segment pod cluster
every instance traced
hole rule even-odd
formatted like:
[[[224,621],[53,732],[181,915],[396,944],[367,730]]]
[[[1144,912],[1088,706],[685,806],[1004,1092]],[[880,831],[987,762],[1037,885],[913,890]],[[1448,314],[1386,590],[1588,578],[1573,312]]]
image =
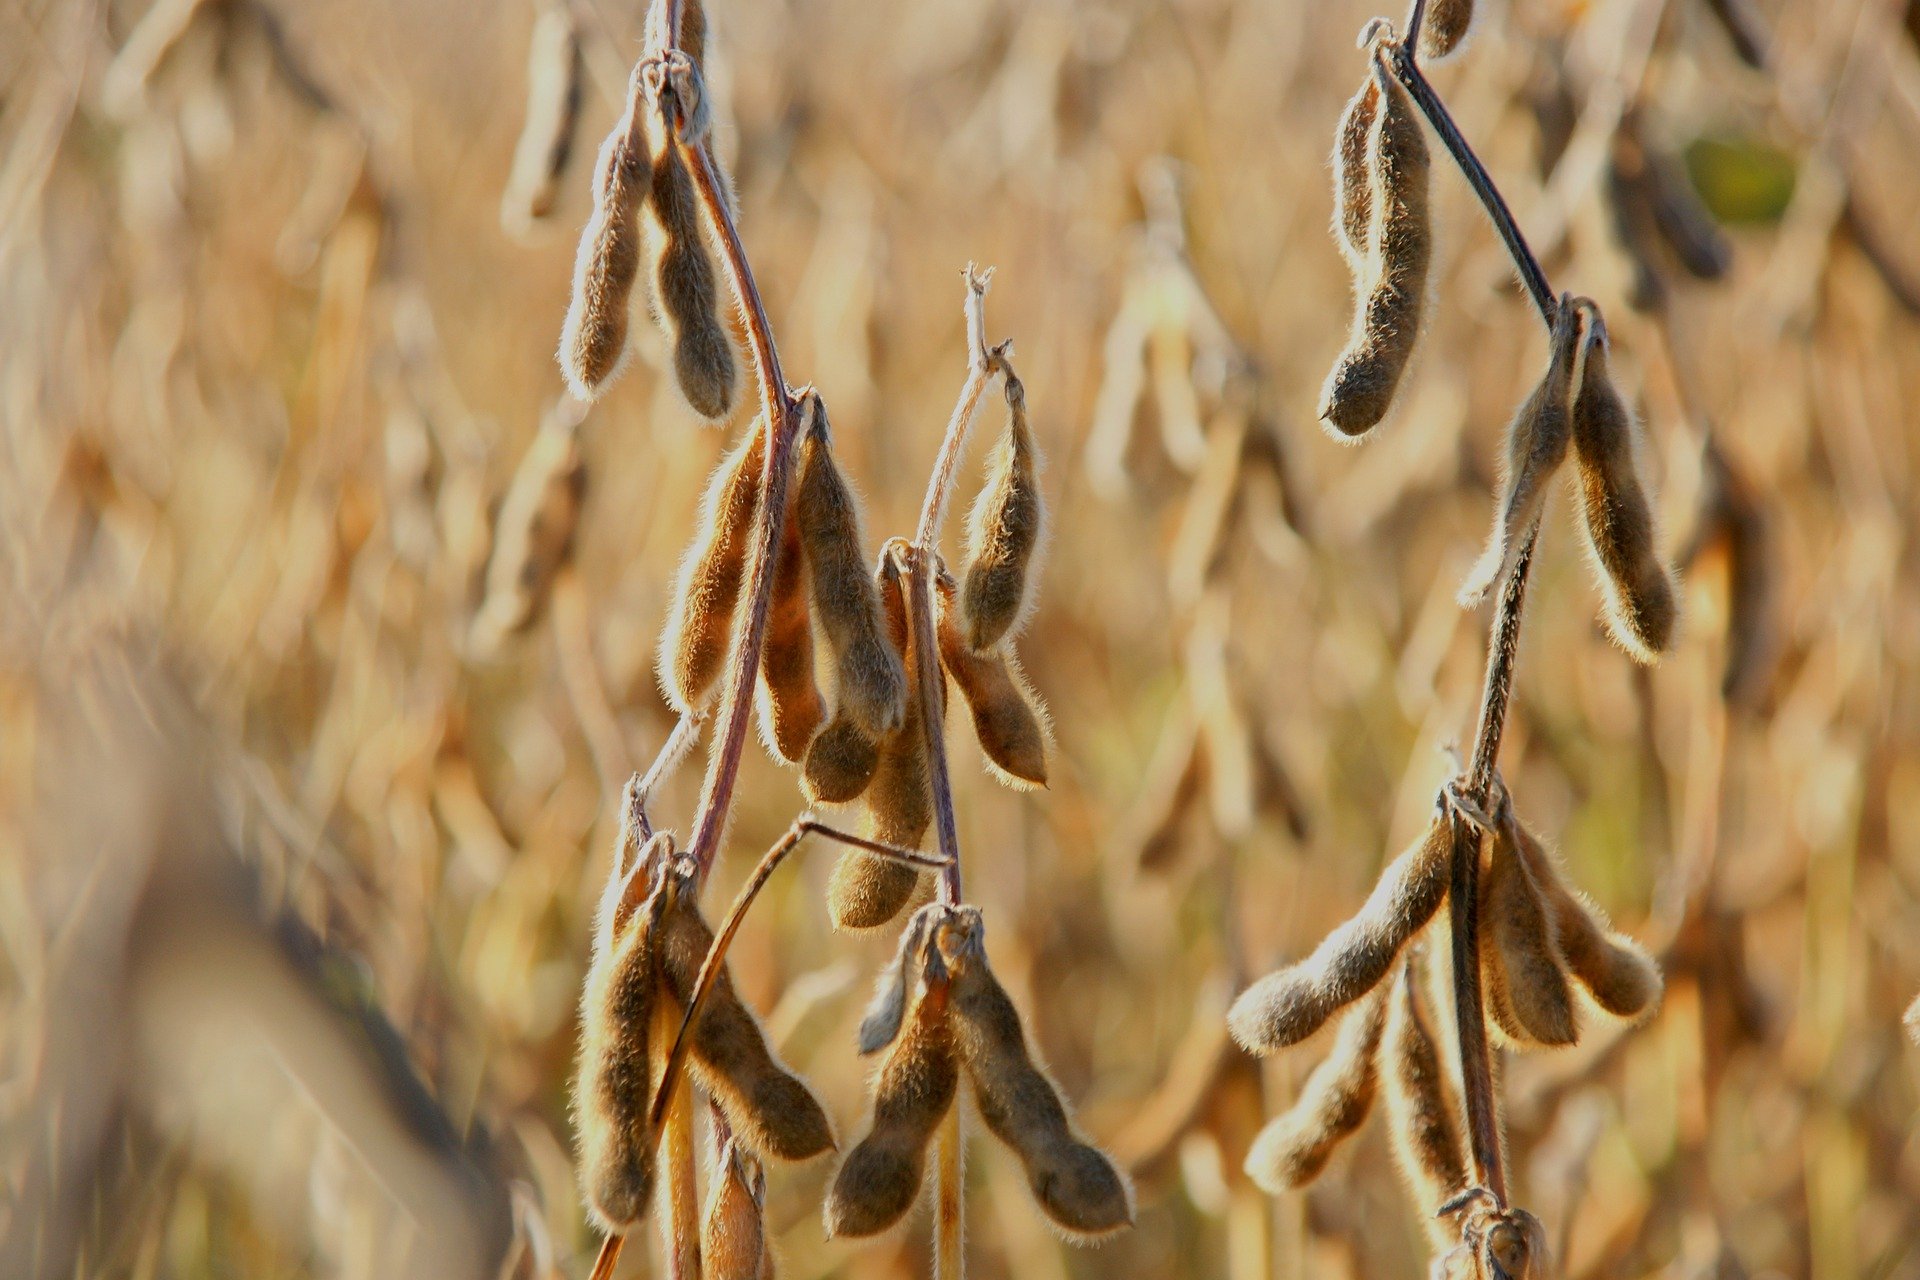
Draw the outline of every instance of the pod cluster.
[[[1565,297],[1559,301],[1547,368],[1541,380],[1510,422],[1494,525],[1486,550],[1459,590],[1462,605],[1477,605],[1511,569],[1520,547],[1541,516],[1549,478],[1570,455],[1574,464],[1573,485],[1586,544],[1599,579],[1608,631],[1636,661],[1651,662],[1670,647],[1678,619],[1678,599],[1668,567],[1658,554],[1656,522],[1637,460],[1638,427],[1611,379],[1607,330],[1598,308],[1590,299]]]
[[[1246,1164],[1249,1175],[1269,1193],[1302,1187],[1318,1176],[1339,1144],[1358,1130],[1383,1091],[1399,1164],[1423,1207],[1430,1211],[1466,1189],[1467,1167],[1458,1127],[1459,1105],[1423,979],[1418,940],[1447,897],[1459,809],[1444,790],[1426,832],[1387,867],[1366,903],[1306,958],[1257,981],[1237,998],[1228,1018],[1234,1037],[1250,1051],[1264,1054],[1303,1041],[1338,1016],[1339,1030],[1328,1055],[1311,1074],[1291,1107],[1269,1123],[1252,1145]],[[1603,913],[1569,886],[1555,859],[1515,815],[1503,793],[1490,829],[1466,826],[1478,849],[1482,995],[1499,1039],[1515,1048],[1559,1047],[1578,1043],[1582,1005],[1623,1020],[1645,1017],[1659,1001],[1662,985],[1659,969],[1640,946],[1612,929]],[[1443,1223],[1435,1240],[1445,1243],[1459,1234]]]
[[[574,1090],[581,1176],[588,1205],[598,1224],[609,1233],[628,1232],[647,1211],[655,1170],[655,1136],[648,1130],[653,1093],[714,937],[697,904],[695,868],[675,852],[671,836],[663,832],[643,843],[635,829],[630,795],[610,878],[603,894],[582,1002],[580,1043]],[[758,1159],[806,1160],[836,1145],[827,1115],[808,1087],[775,1056],[754,1013],[740,999],[723,965],[690,1032],[690,1070],[731,1126],[745,1187],[754,1189]],[[719,1177],[709,1215],[736,1224],[746,1211]]]
[[[1039,484],[1039,452],[1028,421],[1024,385],[1009,368],[1005,373],[1006,427],[969,520],[966,565],[958,578],[934,566],[935,653],[922,654],[911,618],[910,584],[902,560],[915,553],[899,541],[888,543],[871,573],[858,556],[857,517],[852,495],[832,463],[830,437],[810,435],[802,455],[800,489],[804,528],[852,531],[832,538],[832,564],[807,541],[816,608],[825,621],[833,608],[841,615],[823,628],[838,656],[842,697],[806,752],[801,785],[813,803],[862,803],[865,835],[899,847],[918,847],[933,819],[924,716],[916,693],[922,662],[938,663],[943,710],[949,683],[961,693],[990,773],[1008,786],[1026,790],[1046,784],[1050,733],[1043,705],[1025,679],[1012,646],[1032,607],[1047,515]],[[921,874],[915,868],[854,849],[843,854],[829,881],[829,909],[838,928],[871,929],[892,921],[920,890]],[[856,616],[843,606],[854,599],[877,601],[871,613],[863,602]]]
[[[702,209],[701,181],[725,182],[704,141],[709,119],[701,75],[705,33],[705,14],[697,0],[683,4],[679,48],[663,59],[642,59],[630,77],[625,111],[601,146],[593,177],[593,210],[579,243],[570,302],[557,355],[570,388],[580,400],[594,400],[619,372],[627,356],[630,306],[643,261],[652,288],[653,310],[668,342],[675,378],[688,404],[704,419],[724,422],[738,399],[739,359],[726,313],[720,271]]]
[[[901,1220],[919,1195],[931,1139],[957,1100],[962,1075],[970,1084],[981,1121],[1022,1161],[1035,1200],[1054,1225],[1073,1238],[1099,1237],[1132,1223],[1130,1185],[1110,1159],[1079,1136],[1057,1087],[1033,1057],[1018,1012],[988,963],[979,909],[930,904],[910,919],[894,961],[882,975],[861,1031],[861,1052],[882,1054],[874,1085],[873,1117],[867,1134],[847,1153],[828,1196],[824,1215],[830,1236],[866,1236],[885,1230]]]

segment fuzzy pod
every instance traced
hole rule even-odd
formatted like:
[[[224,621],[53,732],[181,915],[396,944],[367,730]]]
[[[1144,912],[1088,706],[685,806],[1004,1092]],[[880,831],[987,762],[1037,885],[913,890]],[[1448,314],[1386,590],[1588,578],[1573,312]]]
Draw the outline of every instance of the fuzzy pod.
[[[897,1223],[913,1205],[922,1184],[927,1149],[941,1123],[955,1103],[960,1068],[949,1016],[949,995],[943,971],[929,975],[903,1031],[893,1041],[875,1081],[872,1125],[866,1135],[851,1149],[836,1175],[823,1209],[829,1237],[861,1237],[875,1235]]]
[[[1004,381],[1009,423],[990,463],[987,482],[970,513],[967,539],[968,559],[960,600],[967,646],[982,654],[1023,628],[1034,599],[1033,584],[1038,575],[1038,551],[1045,534],[1046,512],[1038,481],[1039,452],[1028,421],[1023,383],[1009,371]]]
[[[1500,1030],[1517,1046],[1563,1047],[1578,1043],[1578,1019],[1559,946],[1557,922],[1530,870],[1518,852],[1512,817],[1505,817],[1499,837],[1483,839],[1483,848],[1489,856],[1480,876],[1480,919],[1488,944],[1483,954],[1483,980],[1489,1010]]]
[[[865,559],[858,503],[831,455],[831,430],[823,407],[817,407],[802,443],[795,508],[806,551],[815,612],[825,636],[837,675],[836,710],[876,741],[898,730],[906,714],[908,691],[901,653],[888,643],[876,581]]]
[[[800,764],[826,718],[825,704],[815,680],[812,617],[802,537],[791,492],[777,555],[755,704],[762,737],[769,752],[787,763]]]
[[[1017,1009],[989,967],[977,908],[956,911],[939,940],[942,954],[952,954],[951,1022],[960,1056],[973,1083],[979,1114],[986,1127],[1021,1159],[1035,1200],[1056,1226],[1077,1237],[1103,1236],[1133,1223],[1132,1190],[1110,1158],[1077,1136],[1057,1087],[1031,1055]]]
[[[892,1043],[899,1033],[905,1014],[910,986],[914,978],[915,964],[925,956],[931,928],[942,908],[934,903],[916,912],[902,932],[894,958],[881,972],[858,1031],[858,1049],[862,1056],[870,1055]]]
[[[1261,978],[1237,998],[1229,1013],[1229,1026],[1237,1041],[1254,1053],[1268,1053],[1299,1042],[1316,1032],[1334,1013],[1376,988],[1409,940],[1428,923],[1447,894],[1452,846],[1451,822],[1437,814],[1425,833],[1385,869],[1369,898],[1356,914],[1329,934],[1308,958]]]
[[[756,418],[745,438],[716,468],[702,501],[697,535],[680,567],[673,605],[661,642],[659,665],[662,686],[675,709],[686,715],[700,707],[724,669],[733,638],[733,624],[746,573],[755,516],[761,496],[767,433],[763,418]]]
[[[770,1264],[764,1210],[765,1178],[762,1166],[731,1139],[720,1153],[702,1219],[700,1237],[702,1275],[708,1280],[759,1280]]]
[[[1458,592],[1463,607],[1476,607],[1511,568],[1528,529],[1540,518],[1551,478],[1566,458],[1571,442],[1571,421],[1580,332],[1577,309],[1563,296],[1552,332],[1548,366],[1539,383],[1516,411],[1508,426],[1495,520],[1487,547]]]
[[[1432,233],[1429,204],[1430,157],[1421,122],[1408,93],[1376,58],[1372,73],[1383,97],[1369,136],[1367,159],[1371,200],[1368,259],[1375,265],[1357,304],[1348,346],[1340,355],[1324,386],[1318,414],[1338,439],[1351,440],[1363,435],[1383,419],[1410,361],[1419,333],[1432,254]]]
[[[879,590],[890,644],[903,655],[909,694],[901,727],[880,742],[873,777],[862,796],[865,807],[864,833],[871,839],[900,848],[919,848],[932,821],[933,811],[926,731],[917,692],[918,656],[911,639],[905,581],[890,557],[883,556],[878,572]],[[923,879],[917,868],[853,848],[841,855],[829,882],[828,901],[831,919],[837,928],[852,930],[875,928],[892,920],[910,902]]]
[[[1568,971],[1604,1012],[1618,1018],[1638,1019],[1650,1013],[1660,1000],[1664,983],[1658,964],[1637,942],[1613,930],[1602,911],[1569,887],[1554,859],[1530,830],[1515,822],[1516,847],[1553,920],[1558,949]]]
[[[1601,576],[1608,627],[1615,639],[1639,662],[1652,662],[1670,645],[1678,615],[1677,599],[1667,569],[1657,556],[1655,523],[1635,460],[1635,423],[1609,378],[1606,329],[1592,303],[1583,303],[1588,315],[1584,372],[1572,419],[1577,484],[1589,549]]]
[[[802,773],[802,790],[811,804],[848,803],[858,798],[870,784],[877,767],[879,755],[879,745],[841,709],[814,737],[806,753]]]
[[[659,999],[660,910],[664,899],[656,892],[643,907],[634,900],[672,845],[664,832],[643,850],[634,831],[624,822],[613,868],[601,900],[588,976],[583,986],[580,1037],[574,1087],[578,1166],[586,1203],[597,1224],[609,1233],[629,1230],[646,1212],[655,1175],[655,1163],[647,1139],[652,1076],[651,1029]]]
[[[1404,965],[1390,1003],[1381,1052],[1381,1068],[1385,1083],[1386,1108],[1396,1161],[1435,1240],[1443,1240],[1450,1228],[1431,1215],[1465,1188],[1468,1178],[1465,1149],[1457,1124],[1458,1100],[1444,1062],[1414,961]]]
[[[664,111],[656,109],[646,114],[655,160],[642,216],[643,243],[647,253],[654,290],[655,313],[669,341],[677,383],[690,406],[702,417],[717,422],[727,418],[737,398],[738,362],[731,334],[722,311],[718,271],[703,227],[700,200],[689,164],[690,144],[669,135]]]
[[[594,400],[621,369],[627,349],[630,300],[641,262],[640,209],[654,183],[654,162],[642,117],[648,108],[638,72],[630,79],[626,111],[600,147],[593,176],[593,211],[581,237],[576,255],[572,292],[557,355],[569,387],[576,399]]]
[[[1318,1177],[1340,1144],[1357,1132],[1370,1112],[1378,1090],[1378,1051],[1385,1024],[1390,987],[1383,984],[1346,1012],[1332,1050],[1312,1072],[1292,1105],[1262,1129],[1248,1151],[1244,1170],[1263,1191],[1273,1194],[1306,1186]]]
[[[968,707],[977,738],[991,772],[1006,785],[1023,791],[1046,786],[1050,735],[1044,710],[1024,677],[1016,658],[1004,648],[980,653],[968,646],[955,605],[953,583],[943,575],[938,585],[937,626],[940,659]]]
[[[1441,59],[1457,51],[1468,35],[1474,16],[1474,0],[1432,0],[1425,11],[1424,22],[1420,35],[1420,53],[1424,59]]]
[[[806,1160],[834,1147],[834,1139],[827,1115],[803,1082],[775,1058],[757,1018],[736,993],[727,967],[721,967],[691,1034],[691,1065],[702,1086],[722,1110],[741,1142],[756,1153],[790,1161]],[[691,998],[714,935],[699,911],[690,877],[680,877],[670,886],[662,924],[661,967],[674,1000],[684,1009]]]
[[[553,3],[541,7],[529,40],[527,109],[502,198],[502,224],[510,231],[519,231],[552,213],[560,178],[572,154],[584,95],[584,66],[576,22],[565,4]]]
[[[1371,226],[1373,205],[1372,182],[1368,161],[1369,143],[1381,98],[1379,83],[1370,73],[1344,110],[1337,125],[1331,163],[1334,173],[1333,231],[1336,242],[1354,275],[1356,292],[1369,287],[1376,267],[1372,255]]]
[[[570,554],[586,488],[586,472],[573,428],[557,414],[549,414],[520,464],[500,508],[492,552],[487,565],[484,596],[474,622],[473,635],[484,648],[532,625],[549,597],[554,579]]]

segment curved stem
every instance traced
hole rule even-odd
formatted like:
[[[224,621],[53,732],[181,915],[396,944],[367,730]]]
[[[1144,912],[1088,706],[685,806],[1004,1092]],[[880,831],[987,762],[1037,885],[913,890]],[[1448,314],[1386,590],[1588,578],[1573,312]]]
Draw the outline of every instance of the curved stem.
[[[1496,185],[1415,61],[1413,47],[1416,31],[1399,44],[1383,45],[1380,55],[1393,75],[1401,82],[1445,146],[1474,191],[1504,243],[1520,277],[1550,331],[1557,311],[1557,297]]]

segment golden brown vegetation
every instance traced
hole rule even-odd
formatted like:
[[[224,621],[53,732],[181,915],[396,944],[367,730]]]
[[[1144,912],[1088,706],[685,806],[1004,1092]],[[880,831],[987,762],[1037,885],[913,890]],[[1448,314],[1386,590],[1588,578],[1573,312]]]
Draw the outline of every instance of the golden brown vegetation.
[[[0,29],[0,1187],[0,1275],[585,1276],[602,1228],[641,1224],[619,1274],[669,1274],[657,1227],[715,1274],[926,1276],[951,1116],[968,1125],[966,1260],[976,1275],[1310,1277],[1513,1274],[1906,1276],[1920,1258],[1920,1057],[1900,1023],[1920,984],[1920,744],[1912,618],[1920,357],[1919,19],[1855,0],[1646,0],[1430,7],[1424,51],[1469,7],[1472,37],[1428,72],[1556,285],[1592,301],[1577,373],[1614,391],[1547,486],[1515,682],[1481,886],[1548,920],[1580,1043],[1516,1052],[1563,1033],[1491,998],[1511,1204],[1468,1195],[1434,1239],[1394,1176],[1394,1137],[1463,1127],[1446,905],[1301,1047],[1255,1061],[1226,1032],[1228,997],[1333,934],[1428,825],[1480,697],[1487,629],[1453,597],[1487,538],[1511,422],[1553,359],[1499,242],[1428,128],[1430,246],[1416,346],[1364,448],[1336,449],[1313,425],[1354,301],[1343,246],[1364,263],[1386,211],[1362,183],[1336,200],[1327,154],[1357,81],[1380,92],[1352,38],[1376,9],[1213,0],[1101,4],[717,0],[697,41],[707,128],[787,366],[831,405],[833,462],[861,504],[859,581],[889,532],[911,532],[968,352],[952,286],[960,263],[995,262],[994,335],[1015,334],[1048,532],[1044,575],[976,609],[959,520],[946,546],[957,609],[928,573],[932,652],[952,668],[1003,658],[1018,696],[1046,695],[1044,791],[1004,788],[952,727],[954,825],[1006,998],[1040,1147],[989,1141],[972,1061],[959,1055],[897,1231],[822,1239],[843,1157],[765,1162],[688,1100],[645,1195],[634,1126],[678,1023],[665,987],[606,1017],[658,927],[622,785],[671,741],[692,755],[655,779],[647,812],[688,851],[734,637],[723,632],[705,720],[683,729],[654,672],[706,483],[764,405],[720,241],[675,230],[698,170],[609,169],[595,142],[633,116],[641,6],[24,0]],[[932,868],[871,862],[910,886],[873,936],[834,931],[823,848],[768,882],[726,956],[726,983],[757,1079],[802,1083],[847,1162],[883,1117],[857,1046],[866,976],[890,965]],[[773,557],[761,688],[774,755],[745,750],[700,929],[802,809],[801,784],[859,831],[883,746],[851,715],[813,579]],[[1022,480],[1012,437],[958,459],[963,498]],[[601,328],[555,351],[581,264],[605,287]],[[922,949],[907,967],[883,1065],[928,1016]],[[1488,928],[1508,988],[1540,961],[1538,932]],[[1109,1225],[1124,1202],[1135,1224],[1086,1252],[1054,1231]],[[623,1119],[575,1166],[600,1092]],[[788,500],[751,513],[799,546]],[[901,721],[926,712],[903,664]],[[955,692],[950,721],[999,704]],[[645,314],[665,271],[675,309]]]

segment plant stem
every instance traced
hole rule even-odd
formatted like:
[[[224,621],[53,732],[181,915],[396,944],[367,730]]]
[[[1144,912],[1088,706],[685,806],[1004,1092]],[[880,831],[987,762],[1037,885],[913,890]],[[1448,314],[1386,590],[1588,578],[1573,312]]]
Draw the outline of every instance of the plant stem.
[[[1410,32],[1402,42],[1384,45],[1379,55],[1405,88],[1437,134],[1474,191],[1504,243],[1520,278],[1550,330],[1557,311],[1557,297],[1499,190],[1417,64],[1413,48],[1417,32]],[[1424,8],[1423,0],[1417,0],[1410,27]]]
[[[937,1134],[938,1152],[935,1251],[935,1280],[964,1280],[964,1212],[961,1101],[956,1097]]]
[[[963,900],[957,829],[944,736],[944,674],[940,666],[933,612],[934,575],[938,573],[937,545],[960,463],[984,391],[994,371],[1004,362],[1006,349],[986,347],[983,302],[992,271],[976,272],[971,263],[966,270],[967,293],[964,306],[970,367],[940,448],[925,497],[913,547],[904,564],[919,698],[927,747],[929,781],[933,802],[937,848],[947,861],[941,872],[940,900],[955,906]]]

